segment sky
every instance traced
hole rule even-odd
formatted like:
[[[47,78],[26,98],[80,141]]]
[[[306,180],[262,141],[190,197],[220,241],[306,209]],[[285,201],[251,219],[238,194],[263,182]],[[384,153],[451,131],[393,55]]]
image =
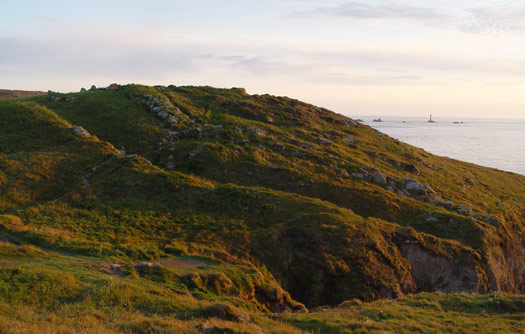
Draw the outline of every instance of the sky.
[[[0,0],[0,88],[69,92],[93,85],[104,87],[114,82],[121,84],[136,83],[151,85],[206,85],[218,87],[243,87],[251,94],[270,94],[295,98],[350,116],[427,116],[431,113],[435,119],[445,117],[525,118],[525,1],[457,0],[424,1],[366,0],[355,1],[335,0],[180,0],[162,1],[108,0],[73,1]]]

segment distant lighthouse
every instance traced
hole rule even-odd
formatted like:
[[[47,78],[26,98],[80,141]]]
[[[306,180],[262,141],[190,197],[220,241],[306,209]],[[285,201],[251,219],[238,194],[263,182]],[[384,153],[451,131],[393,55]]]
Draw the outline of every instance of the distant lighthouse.
[[[429,123],[433,123],[436,122],[432,120],[432,116],[430,113],[430,119],[428,121]]]

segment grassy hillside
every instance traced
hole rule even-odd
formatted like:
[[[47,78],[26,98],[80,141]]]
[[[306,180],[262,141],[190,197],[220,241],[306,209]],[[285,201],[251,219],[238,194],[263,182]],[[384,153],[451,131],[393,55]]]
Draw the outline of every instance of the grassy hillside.
[[[25,98],[35,96],[42,95],[46,94],[44,92],[36,91],[11,90],[4,89],[0,89],[0,100],[9,100]]]
[[[514,332],[524,323],[523,297],[495,294],[486,296],[429,294],[401,297],[415,292],[523,293],[525,289],[524,219],[525,215],[525,177],[433,155],[393,139],[344,116],[293,99],[263,95],[248,95],[243,89],[217,89],[209,87],[115,86],[76,94],[52,93],[22,101],[0,101],[0,236],[3,241],[0,262],[0,306],[5,310],[0,320],[8,330],[63,332],[89,328],[94,332],[160,333],[183,332],[351,332],[462,332],[469,331]],[[332,305],[304,315],[299,314],[322,305]],[[371,301],[383,298],[401,298],[395,301]]]

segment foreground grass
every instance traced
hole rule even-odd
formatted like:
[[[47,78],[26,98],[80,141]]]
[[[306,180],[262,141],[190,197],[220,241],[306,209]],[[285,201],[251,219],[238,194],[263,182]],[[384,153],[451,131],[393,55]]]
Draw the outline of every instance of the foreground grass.
[[[307,314],[297,315],[285,315],[280,318],[306,331],[325,333],[525,333],[525,297],[502,294],[481,295],[463,294],[453,294],[447,295],[439,294],[424,293],[405,297],[397,300],[383,300],[364,304],[357,300],[344,302],[338,308],[322,308]]]
[[[178,259],[197,266],[166,266],[158,265],[139,270],[131,264],[122,266],[122,271],[115,272],[108,269],[108,261],[117,259],[70,256],[42,250],[33,246],[18,246],[1,242],[0,247],[0,333],[200,333],[204,332],[219,333],[259,333],[263,331],[262,326],[271,332],[296,333],[301,331],[291,326],[266,318],[267,310],[250,295],[249,289],[260,283],[271,288],[262,275],[252,268],[230,265],[213,260],[190,258]]]
[[[345,301],[337,307],[321,307],[306,313],[271,313],[249,296],[249,285],[264,278],[260,274],[254,279],[255,270],[204,258],[178,258],[196,266],[155,266],[146,271],[134,269],[133,265],[123,265],[123,269],[117,273],[108,269],[108,261],[117,261],[117,258],[98,258],[63,255],[27,245],[17,246],[7,243],[0,243],[0,333],[131,333],[136,334],[163,333],[404,333],[525,333],[525,297],[505,294],[492,294],[488,295],[423,293],[394,300],[382,300],[366,303],[356,300]],[[199,277],[199,281],[208,283],[196,283],[195,277]],[[244,291],[237,290],[244,285]],[[217,280],[218,272],[222,278]]]

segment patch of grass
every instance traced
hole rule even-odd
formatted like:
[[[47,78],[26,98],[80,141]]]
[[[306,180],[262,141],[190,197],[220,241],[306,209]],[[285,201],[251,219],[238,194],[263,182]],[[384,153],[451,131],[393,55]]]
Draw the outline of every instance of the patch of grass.
[[[404,333],[408,332],[425,333],[433,332],[446,333],[463,333],[467,332],[486,333],[524,333],[523,327],[525,320],[524,309],[522,305],[524,298],[515,296],[494,294],[485,296],[466,294],[455,294],[449,295],[424,293],[410,296],[394,301],[378,301],[370,303],[345,303],[343,307],[315,310],[308,314],[296,315],[285,315],[279,317],[308,332],[335,333],[347,332],[372,333],[381,332]],[[505,304],[506,312],[496,306],[495,299]]]

